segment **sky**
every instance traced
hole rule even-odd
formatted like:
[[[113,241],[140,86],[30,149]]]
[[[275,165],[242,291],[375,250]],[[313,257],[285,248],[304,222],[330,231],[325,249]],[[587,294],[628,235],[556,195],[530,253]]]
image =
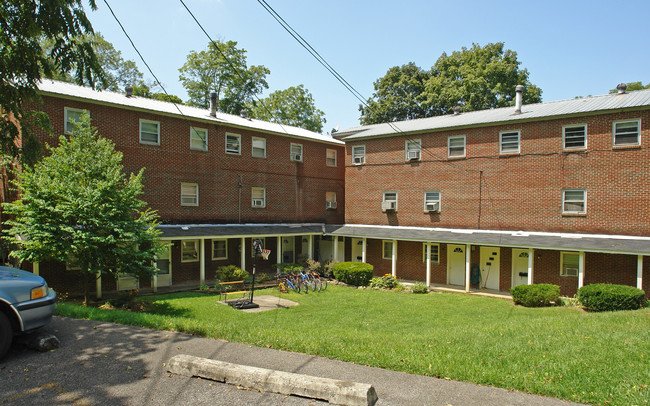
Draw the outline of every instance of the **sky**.
[[[505,42],[505,48],[517,52],[520,67],[528,70],[530,82],[541,88],[543,101],[547,102],[583,96],[606,94],[620,82],[650,82],[650,36],[647,31],[650,0],[607,1],[599,0],[490,1],[378,0],[265,0],[269,5],[366,99],[373,95],[373,83],[393,67],[412,62],[424,69],[430,69],[444,51],[448,54],[474,44]],[[272,72],[267,77],[269,88],[264,94],[302,84],[312,93],[317,108],[325,112],[324,133],[336,127],[343,129],[359,125],[359,101],[287,33],[256,0],[183,0],[213,39],[237,41],[239,48],[247,50],[247,65],[264,65]],[[168,92],[187,100],[187,95],[179,80],[179,68],[185,63],[188,52],[205,50],[209,40],[178,0],[97,0],[98,10],[86,12],[92,24],[127,59],[134,60],[147,79],[153,79],[108,9],[107,1],[149,66]]]

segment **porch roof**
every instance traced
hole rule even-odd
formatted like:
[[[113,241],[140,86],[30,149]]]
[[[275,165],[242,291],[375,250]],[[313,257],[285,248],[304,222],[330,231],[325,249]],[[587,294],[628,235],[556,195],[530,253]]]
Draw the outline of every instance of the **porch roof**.
[[[199,238],[231,238],[275,236],[280,235],[284,236],[291,235],[305,235],[309,234],[320,235],[324,234],[324,224],[298,224],[173,224],[175,225],[167,224],[159,225],[158,229],[162,232],[161,237],[166,240],[194,239]]]

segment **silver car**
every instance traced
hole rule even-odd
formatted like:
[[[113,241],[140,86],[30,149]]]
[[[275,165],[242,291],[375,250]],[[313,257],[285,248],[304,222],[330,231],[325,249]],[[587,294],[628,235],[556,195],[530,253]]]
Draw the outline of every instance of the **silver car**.
[[[38,275],[10,267],[0,266],[0,359],[4,356],[10,347],[14,334],[29,331],[44,326],[49,323],[55,311],[56,295],[55,291],[49,287],[44,279]]]

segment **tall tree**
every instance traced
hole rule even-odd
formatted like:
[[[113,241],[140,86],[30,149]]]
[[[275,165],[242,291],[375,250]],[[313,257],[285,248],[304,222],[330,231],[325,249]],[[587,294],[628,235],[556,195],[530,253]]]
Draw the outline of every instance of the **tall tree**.
[[[5,210],[14,217],[4,223],[9,226],[5,237],[19,248],[10,254],[21,260],[36,262],[47,260],[58,260],[64,262],[74,262],[78,267],[87,300],[89,283],[99,275],[109,275],[128,274],[139,278],[151,276],[155,271],[152,261],[160,246],[157,228],[158,218],[156,213],[146,209],[146,203],[138,198],[143,189],[142,180],[144,170],[127,178],[123,171],[122,153],[115,151],[113,143],[99,136],[96,130],[91,128],[89,114],[85,112],[69,139],[61,135],[58,147],[48,147],[50,154],[32,168],[28,167],[18,174],[15,184],[20,193],[21,199],[3,205]]]
[[[641,81],[637,81],[639,82],[632,82],[626,83],[627,86],[626,91],[628,92],[647,89],[650,89],[650,83],[644,86]],[[619,91],[616,89],[610,89],[609,91],[610,95],[612,93],[616,93]]]
[[[324,117],[324,112],[316,108],[312,95],[302,84],[296,87],[290,87],[284,90],[279,90],[272,93],[266,98],[251,104],[250,108],[252,117],[263,120],[299,127],[316,132],[322,132],[323,125],[326,121]]]
[[[208,109],[210,92],[216,92],[218,97],[218,111],[233,114],[239,114],[246,104],[252,101],[253,97],[269,87],[265,76],[271,73],[267,68],[261,65],[248,67],[246,61],[246,50],[237,48],[237,41],[217,41],[208,43],[208,50],[198,52],[192,51],[188,54],[186,63],[179,69],[180,75],[179,77],[189,96],[188,104]]]

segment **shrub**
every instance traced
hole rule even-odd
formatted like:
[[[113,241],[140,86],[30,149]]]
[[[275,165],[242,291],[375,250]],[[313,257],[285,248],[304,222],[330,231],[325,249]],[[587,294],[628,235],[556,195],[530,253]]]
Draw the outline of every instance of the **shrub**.
[[[339,262],[336,260],[328,260],[323,264],[322,269],[322,275],[330,279],[333,275],[333,267]]]
[[[427,285],[421,282],[418,282],[411,286],[411,292],[415,294],[423,294],[428,293],[428,289]]]
[[[217,268],[216,273],[216,280],[223,282],[228,282],[232,281],[245,280],[249,278],[249,272],[245,271],[234,265],[225,265]]]
[[[333,265],[332,269],[335,279],[344,283],[357,286],[367,286],[372,277],[374,267],[370,264],[358,262],[341,262]]]
[[[512,288],[511,291],[514,303],[520,305],[527,307],[542,307],[560,303],[560,290],[559,286],[550,284],[535,284],[531,285],[520,285]]]
[[[593,284],[584,286],[578,290],[576,297],[587,310],[597,311],[635,310],[646,306],[646,298],[643,290],[631,286],[601,283],[599,284]]]
[[[369,285],[370,287],[380,289],[392,289],[396,287],[400,283],[398,283],[397,279],[390,274],[386,274],[381,277],[376,277],[371,279]]]
[[[273,264],[272,267],[275,268],[277,273],[290,273],[298,271],[300,271],[304,268],[299,264],[295,263],[287,263],[281,262],[283,263]]]

